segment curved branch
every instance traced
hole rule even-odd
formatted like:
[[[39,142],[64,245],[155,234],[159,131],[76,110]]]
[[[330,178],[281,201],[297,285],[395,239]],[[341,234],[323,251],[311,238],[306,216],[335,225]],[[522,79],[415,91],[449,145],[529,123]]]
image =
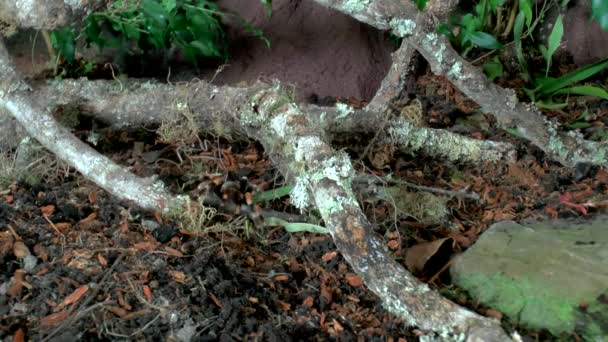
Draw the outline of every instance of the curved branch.
[[[186,203],[184,198],[172,196],[164,189],[162,183],[149,179],[142,179],[129,172],[75,137],[67,130],[59,125],[48,111],[33,103],[34,98],[27,85],[19,76],[11,62],[4,44],[0,41],[0,90],[0,105],[6,109],[27,131],[29,135],[37,140],[46,148],[65,161],[89,179],[119,198],[133,201],[137,205],[146,209],[168,211],[172,209],[181,207]]]
[[[414,277],[390,256],[379,239],[374,234],[371,226],[356,200],[351,186],[355,173],[347,154],[334,151],[326,141],[323,129],[294,103],[285,99],[289,98],[279,86],[254,94],[250,104],[235,114],[235,119],[248,123],[250,135],[262,143],[277,165],[281,165],[283,174],[296,178],[296,185],[291,194],[292,202],[301,209],[312,203],[317,207],[338,248],[348,262],[363,279],[368,287],[381,298],[386,308],[406,320],[408,324],[439,333],[446,337],[463,336],[470,340],[499,341],[509,340],[497,321],[477,315],[447,300]]]
[[[237,88],[228,86],[216,87],[203,82],[197,82],[173,86],[165,84],[151,82],[125,81],[120,85],[112,81],[89,81],[85,79],[54,81],[35,87],[35,97],[41,99],[40,106],[47,107],[63,104],[77,105],[97,119],[117,127],[136,127],[174,120],[184,115],[184,108],[196,120],[201,128],[219,127],[242,135],[246,134],[240,123],[230,118],[232,112],[246,105],[250,95],[269,85],[259,84],[245,88]],[[380,130],[388,132],[381,136],[380,143],[393,145],[402,152],[413,154],[419,153],[453,162],[508,161],[513,159],[515,154],[514,148],[510,144],[469,138],[443,130],[415,127],[400,118],[384,118],[388,114],[350,108],[320,107],[313,105],[302,105],[302,110],[330,135],[359,133],[366,134]]]

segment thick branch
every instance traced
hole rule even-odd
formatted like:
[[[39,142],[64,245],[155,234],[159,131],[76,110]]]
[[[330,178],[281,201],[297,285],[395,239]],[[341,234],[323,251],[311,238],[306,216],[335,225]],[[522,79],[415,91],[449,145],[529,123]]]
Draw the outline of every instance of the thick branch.
[[[237,120],[246,124],[250,136],[260,141],[273,159],[276,165],[281,165],[283,174],[296,178],[296,185],[291,195],[292,202],[303,209],[312,202],[319,210],[338,248],[357,273],[361,275],[368,287],[382,299],[387,309],[403,318],[410,324],[454,338],[459,335],[473,340],[496,341],[508,340],[497,321],[479,316],[445,299],[426,285],[420,282],[389,256],[380,240],[373,235],[371,226],[355,199],[351,185],[355,172],[346,153],[336,153],[326,141],[323,129],[294,103],[287,101],[290,97],[278,86],[254,94],[248,106],[235,113]]]
[[[17,74],[3,43],[0,40],[0,75],[2,75],[0,93],[0,105],[6,109],[27,131],[29,135],[37,140],[45,147],[78,171],[120,199],[130,200],[142,208],[156,210],[170,209],[183,206],[184,202],[182,198],[172,196],[164,190],[162,183],[147,179],[142,179],[125,170],[75,137],[68,131],[57,123],[49,112],[33,102],[34,97],[27,85]]]
[[[99,120],[119,127],[124,126],[137,127],[148,124],[157,124],[190,115],[198,122],[203,131],[215,126],[229,132],[245,135],[241,123],[231,119],[231,113],[248,104],[249,96],[270,85],[260,84],[245,88],[237,88],[228,86],[218,87],[202,82],[174,85],[149,82],[126,81],[120,83],[113,81],[89,81],[81,79],[77,80],[51,81],[47,84],[36,87],[35,97],[41,100],[44,107],[58,105],[78,105],[85,111]],[[401,119],[384,118],[387,114],[354,109],[345,107],[320,107],[312,105],[306,105],[301,107],[317,125],[326,129],[327,134],[358,133],[369,133],[384,129],[386,134],[381,133],[379,142],[394,145],[404,153],[423,153],[427,155],[452,161],[469,162],[511,160],[514,156],[514,150],[511,144],[472,139],[442,130],[414,127]]]
[[[102,3],[102,0],[87,1],[51,0],[0,0],[0,23],[4,22],[12,26],[49,30],[66,25],[72,21],[77,15],[84,13]]]

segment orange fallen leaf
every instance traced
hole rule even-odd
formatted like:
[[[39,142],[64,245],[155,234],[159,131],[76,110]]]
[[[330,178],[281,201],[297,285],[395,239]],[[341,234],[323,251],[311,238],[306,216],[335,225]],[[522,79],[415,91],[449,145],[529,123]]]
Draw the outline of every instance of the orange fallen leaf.
[[[503,316],[503,314],[499,311],[491,309],[488,309],[484,311],[486,316],[495,318],[499,320],[502,320]]]
[[[282,311],[289,311],[291,309],[291,305],[288,303],[281,301],[279,301],[279,304]]]
[[[359,287],[363,285],[363,282],[361,277],[355,274],[347,274],[346,277],[346,279],[349,285],[355,287]]]
[[[106,309],[113,313],[117,316],[121,318],[124,318],[128,313],[126,310],[120,307],[114,306],[107,306]]]
[[[93,212],[94,213],[89,214],[86,218],[81,219],[78,223],[81,224],[85,224],[90,222],[96,219],[97,218],[97,214]]]
[[[13,246],[13,254],[14,254],[16,258],[21,259],[27,257],[25,256],[31,255],[31,253],[29,249],[25,244],[24,242],[20,241],[16,241]]]
[[[55,226],[60,232],[63,232],[70,229],[72,226],[72,224],[67,222],[59,222],[61,223],[56,223]]]
[[[107,260],[106,259],[103,255],[99,254],[97,256],[98,262],[99,260],[100,265],[105,266],[109,265],[108,264]]]
[[[442,249],[443,246],[451,244],[453,247],[454,241],[452,238],[443,238],[431,242],[423,243],[414,246],[410,248],[408,248],[405,260],[405,263],[408,269],[413,272],[419,272],[423,270],[427,262]]]
[[[133,247],[139,250],[144,250],[149,251],[154,250],[161,244],[157,242],[147,241],[143,241],[145,242],[139,242],[134,244]]]
[[[13,195],[5,195],[4,198],[6,202],[10,204],[12,203],[14,199]]]
[[[24,332],[20,327],[15,333],[13,336],[13,342],[24,342],[25,340],[25,334]]]
[[[25,286],[25,277],[26,271],[22,269],[17,269],[14,274],[12,278],[12,283],[7,292],[9,296],[14,297],[19,297],[22,291]]]
[[[143,285],[143,291],[147,301],[150,302],[151,302],[153,297],[151,288],[147,285]]]
[[[178,257],[183,257],[183,253],[171,247],[167,246],[165,246],[164,249],[166,252],[173,256]]]
[[[398,240],[390,240],[387,245],[388,245],[389,248],[394,251],[395,249],[396,251],[399,247],[399,243]]]
[[[94,203],[97,201],[97,193],[96,191],[92,191],[88,196],[88,198],[89,202],[93,204]]]
[[[64,321],[68,317],[68,313],[66,309],[63,311],[57,312],[49,315],[45,317],[40,320],[40,324],[41,326],[46,328],[53,327]]]
[[[286,281],[290,278],[286,275],[278,275],[273,279],[276,281]]]
[[[43,215],[45,215],[49,216],[53,214],[55,210],[55,206],[53,205],[48,205],[40,208],[41,211]]]
[[[337,252],[335,251],[326,253],[322,256],[322,260],[325,262],[327,262],[336,257],[337,256]]]
[[[142,316],[148,312],[147,310],[141,310],[137,311],[129,313],[122,318],[125,320],[129,320],[137,317]]]
[[[82,285],[75,290],[69,295],[56,307],[54,311],[56,312],[62,309],[66,306],[74,303],[78,301],[89,289],[89,285]]]
[[[314,304],[314,300],[312,296],[308,296],[303,302],[303,305],[308,306],[306,307],[312,308]]]

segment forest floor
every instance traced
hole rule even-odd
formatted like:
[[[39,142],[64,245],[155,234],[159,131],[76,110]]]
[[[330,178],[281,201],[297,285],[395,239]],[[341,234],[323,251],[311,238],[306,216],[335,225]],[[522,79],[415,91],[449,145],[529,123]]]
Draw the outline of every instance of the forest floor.
[[[163,340],[180,341],[303,340],[414,341],[425,332],[412,329],[384,309],[376,296],[370,292],[337,251],[329,234],[289,233],[280,227],[264,226],[259,220],[220,211],[209,217],[202,231],[184,231],[156,214],[139,210],[128,203],[119,202],[90,182],[73,173],[64,173],[58,168],[35,182],[14,182],[0,194],[0,339],[56,341],[91,340]],[[418,77],[417,93],[428,116],[425,122],[432,127],[452,129],[471,137],[511,142],[518,147],[518,161],[508,164],[448,165],[441,161],[392,153],[378,160],[379,151],[355,164],[361,172],[404,180],[414,184],[478,194],[479,200],[457,197],[446,198],[449,214],[443,222],[430,222],[396,214],[391,202],[361,197],[361,204],[397,260],[406,264],[406,253],[411,247],[451,237],[453,243],[430,252],[424,265],[416,272],[419,278],[451,299],[478,312],[504,320],[500,312],[482,307],[451,285],[448,269],[450,258],[470,247],[492,223],[505,220],[546,219],[587,216],[604,212],[608,202],[608,172],[584,164],[571,171],[544,159],[543,153],[510,134],[496,130],[489,116],[478,114],[478,108],[441,78],[427,74]],[[226,200],[246,205],[246,192],[268,190],[282,186],[282,179],[258,143],[206,137],[186,154],[176,146],[157,143],[153,130],[120,132],[98,126],[102,139],[96,148],[141,176],[156,174],[176,191],[213,191]],[[552,113],[563,123],[575,123],[585,109],[595,108],[596,118],[588,127],[600,127],[607,111],[604,101],[583,105],[572,103],[570,110]],[[286,197],[256,204],[255,210],[270,209],[299,216]],[[554,338],[544,332],[523,332],[525,339],[548,340]],[[75,133],[85,139],[91,123],[80,125]],[[347,152],[357,162],[362,149],[348,148]],[[519,329],[514,322],[505,322],[506,330]],[[346,138],[348,144],[366,145],[366,139],[354,142]],[[563,336],[567,340],[575,340],[577,336]]]

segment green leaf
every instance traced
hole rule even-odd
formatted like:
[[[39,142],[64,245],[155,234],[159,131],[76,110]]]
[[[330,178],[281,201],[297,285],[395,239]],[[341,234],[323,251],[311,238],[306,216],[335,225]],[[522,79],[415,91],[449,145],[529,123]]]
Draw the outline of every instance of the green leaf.
[[[267,48],[270,48],[270,41],[264,36],[263,31],[257,28],[247,21],[243,19],[241,19],[241,23],[242,23],[246,31],[253,33],[255,37],[261,40]]]
[[[51,44],[53,48],[60,52],[60,53],[70,65],[73,61],[75,56],[75,35],[74,31],[70,28],[64,28],[59,30],[53,31],[51,34]]]
[[[426,5],[428,0],[413,0],[417,7],[419,11],[423,11]]]
[[[517,16],[515,21],[513,30],[515,47],[516,54],[520,67],[522,71],[523,77],[526,81],[530,81],[530,76],[529,76],[527,63],[524,57],[521,39],[522,39],[524,23],[526,19],[525,16],[526,16],[523,12],[519,12]]]
[[[274,189],[268,190],[261,193],[256,193],[253,199],[255,203],[263,201],[270,201],[281,198],[285,196],[289,195],[294,186],[291,185],[287,185]]]
[[[161,4],[166,11],[167,13],[171,13],[175,8],[176,10],[177,3],[176,5],[176,0],[162,0]]]
[[[101,30],[100,23],[102,23],[104,19],[98,18],[94,15],[90,15],[87,20],[87,24],[84,31],[85,33],[87,42],[96,44],[102,50],[104,45],[105,40],[101,36]]]
[[[265,7],[265,12],[267,17],[270,18],[272,14],[272,0],[260,0],[261,2]],[[424,0],[425,2],[427,1],[425,0]]]
[[[497,78],[499,78],[503,76],[503,66],[497,56],[493,59],[488,61],[483,64],[483,69],[485,73],[491,81],[493,81]]]
[[[504,46],[498,42],[494,36],[485,32],[477,31],[469,34],[469,38],[472,43],[482,48],[491,49],[500,49]]]
[[[555,103],[551,101],[539,101],[535,102],[535,104],[538,108],[542,108],[550,110],[559,110],[565,108],[567,105],[567,103]]]
[[[199,55],[210,57],[212,56],[221,57],[221,53],[219,51],[217,47],[212,41],[208,40],[198,39],[200,40],[196,40],[189,43],[190,47],[194,48],[194,50],[198,52]]]
[[[141,4],[141,9],[144,14],[149,18],[156,22],[157,26],[158,25],[164,26],[168,19],[168,13],[166,9],[162,5],[156,1],[152,0],[143,0]]]
[[[571,124],[567,124],[566,127],[570,129],[583,129],[588,128],[592,126],[592,124],[587,122],[575,122]]]
[[[592,18],[598,21],[599,25],[604,31],[608,31],[608,1],[604,0],[591,0],[591,10]]]
[[[586,96],[591,96],[606,99],[608,99],[608,93],[603,89],[599,87],[593,86],[576,86],[568,88],[559,90],[553,94],[555,95],[566,94],[570,94]]]
[[[549,71],[551,64],[552,57],[556,50],[558,49],[563,36],[563,23],[561,15],[557,18],[551,33],[548,40],[548,44],[547,51],[544,53],[547,65],[546,74],[547,76]]]
[[[523,14],[524,18],[525,16],[525,21],[526,27],[530,28],[532,21],[533,17],[532,10],[532,0],[519,0],[519,13],[517,14]]]
[[[586,66],[562,76],[562,77],[556,79],[552,78],[548,78],[536,80],[537,82],[538,88],[536,92],[540,97],[550,95],[561,89],[588,78],[599,72],[608,66],[608,58]]]
[[[263,220],[268,225],[274,225],[283,226],[287,231],[291,233],[302,232],[307,232],[324,234],[328,234],[330,232],[327,228],[317,225],[305,223],[291,223],[287,221],[274,217],[268,217]]]

